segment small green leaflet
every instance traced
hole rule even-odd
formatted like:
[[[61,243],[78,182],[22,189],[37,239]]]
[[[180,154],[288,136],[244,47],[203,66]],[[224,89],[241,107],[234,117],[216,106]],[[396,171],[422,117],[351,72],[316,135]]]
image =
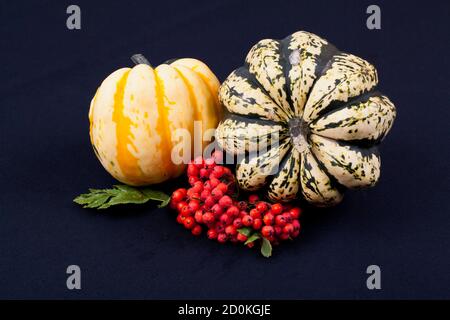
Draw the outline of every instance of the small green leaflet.
[[[252,231],[252,229],[248,227],[244,227],[244,228],[237,229],[237,231],[241,234],[246,235],[244,236],[249,237]]]
[[[162,192],[153,190],[146,188],[136,188],[125,185],[115,185],[110,189],[89,189],[89,193],[79,195],[72,201],[83,206],[83,208],[88,208],[105,209],[111,206],[121,204],[142,204],[147,202],[150,200],[160,201],[159,208],[167,206],[170,201],[170,197],[166,194]]]
[[[261,236],[260,233],[256,232],[252,234],[253,229],[246,227],[245,228],[241,228],[237,230],[240,233],[248,237],[248,238],[244,244],[246,245],[255,241],[259,239],[261,239],[261,254],[265,257],[269,258],[272,254],[272,247],[270,241],[264,237]]]
[[[262,239],[261,250],[261,254],[265,257],[267,258],[271,256],[272,254],[272,247],[270,241],[264,237]]]
[[[244,244],[246,245],[246,244],[256,241],[258,239],[260,239],[260,237],[259,233],[254,233],[249,237],[248,238]]]
[[[246,245],[247,244],[253,242],[258,239],[260,238],[260,237],[259,233],[254,232],[252,235],[253,229],[249,227],[244,227],[236,230],[241,234],[245,235],[248,238],[244,244]]]

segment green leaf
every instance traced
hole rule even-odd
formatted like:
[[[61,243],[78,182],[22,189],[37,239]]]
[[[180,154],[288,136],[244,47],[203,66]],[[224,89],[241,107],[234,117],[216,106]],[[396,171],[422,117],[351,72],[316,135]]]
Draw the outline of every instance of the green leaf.
[[[260,237],[259,233],[253,233],[246,241],[244,244],[246,245],[247,244],[255,241],[259,239],[260,239]]]
[[[244,227],[236,230],[241,234],[246,235],[244,236],[249,237],[252,231],[252,229],[248,227]]]
[[[167,206],[170,202],[170,196],[160,191],[153,190],[148,188],[146,188],[141,190],[142,194],[143,193],[151,200],[161,201],[161,203],[157,206],[160,208]]]
[[[267,258],[271,256],[272,254],[272,247],[270,241],[264,237],[262,239],[261,250],[261,254],[265,257]]]
[[[112,189],[89,189],[89,193],[82,194],[74,199],[74,202],[83,206],[83,208],[90,208],[105,209],[110,207],[110,206],[122,204],[142,204],[148,202],[149,200],[153,200],[161,202],[157,207],[162,207],[167,206],[170,201],[170,196],[162,192],[153,190],[146,188],[140,189],[125,185],[114,185]]]

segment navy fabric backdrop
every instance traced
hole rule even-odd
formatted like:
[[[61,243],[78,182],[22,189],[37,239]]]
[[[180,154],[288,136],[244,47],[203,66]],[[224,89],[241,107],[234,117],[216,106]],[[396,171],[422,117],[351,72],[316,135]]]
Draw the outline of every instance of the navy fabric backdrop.
[[[1,3],[0,18],[1,31],[0,147],[0,298],[375,298],[450,298],[450,286],[449,127],[449,29],[450,4],[446,1],[401,2],[397,1],[376,1],[381,8],[382,29],[370,31],[366,27],[368,1],[192,1],[123,1],[119,2],[77,1],[82,13],[82,30],[70,31],[66,27],[68,1],[15,1]],[[205,61],[222,81],[234,69],[241,65],[249,48],[262,38],[282,38],[297,30],[306,30],[322,36],[342,50],[361,56],[375,64],[379,72],[380,88],[397,105],[398,117],[391,132],[382,145],[382,175],[376,189],[347,193],[344,203],[333,209],[306,212],[300,239],[276,249],[271,259],[264,259],[258,252],[231,245],[220,245],[203,237],[197,239],[177,224],[173,212],[149,206],[118,209],[102,213],[84,210],[72,203],[72,198],[91,187],[107,187],[115,182],[101,167],[90,146],[87,115],[90,100],[101,81],[116,68],[131,65],[130,55],[142,51],[154,66],[170,58],[195,57]],[[82,272],[82,291],[69,291],[66,287],[66,267],[71,264],[80,265]],[[378,264],[382,271],[382,290],[370,291],[366,288],[366,266]]]

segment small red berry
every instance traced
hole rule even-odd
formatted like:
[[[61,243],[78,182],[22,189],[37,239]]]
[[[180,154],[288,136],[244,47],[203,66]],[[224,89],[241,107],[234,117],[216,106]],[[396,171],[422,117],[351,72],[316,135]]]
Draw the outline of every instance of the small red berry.
[[[268,226],[273,225],[275,217],[274,216],[272,213],[269,212],[264,215],[263,220],[264,224]]]
[[[221,198],[220,197],[219,203],[222,207],[226,208],[232,205],[233,203],[232,198],[227,195],[226,195]]]
[[[217,237],[217,241],[220,243],[224,243],[226,242],[228,238],[226,234],[224,233],[219,233]]]
[[[294,231],[299,231],[301,227],[301,225],[299,221],[297,220],[293,220],[292,224],[294,228]]]
[[[183,201],[181,203],[180,201],[177,205],[177,209],[180,213],[181,211],[184,206],[187,206],[187,202]]]
[[[286,222],[287,223],[291,223],[292,221],[293,220],[291,215],[289,214],[291,213],[286,212],[281,215],[284,217],[284,218]]]
[[[192,199],[196,199],[196,200],[200,199],[200,194],[196,192],[193,192],[195,191],[191,188],[192,189],[189,189],[187,193],[188,193],[188,198]]]
[[[212,229],[209,229],[207,232],[207,237],[212,240],[215,239],[217,239],[218,234],[216,230]]]
[[[177,191],[181,193],[185,196],[186,196],[187,192],[188,191],[184,188],[180,188],[175,191]]]
[[[220,221],[225,225],[227,225],[231,223],[231,218],[225,213],[220,216]]]
[[[185,205],[181,208],[180,213],[181,215],[185,217],[191,216],[193,212],[190,208],[189,205]]]
[[[193,185],[198,181],[200,181],[198,177],[192,176],[191,175],[188,179],[188,181],[191,186]]]
[[[249,203],[254,204],[259,200],[259,196],[255,194],[253,194],[249,196],[248,201]]]
[[[232,236],[230,235],[235,235],[237,232],[236,227],[234,225],[230,225],[225,228],[225,232],[226,234]]]
[[[216,188],[220,189],[224,194],[227,193],[228,189],[228,186],[224,183],[222,182],[218,184]]]
[[[203,215],[202,210],[197,210],[194,215],[194,218],[197,223],[202,223],[203,221]]]
[[[290,208],[289,213],[293,219],[298,219],[300,217],[301,213],[301,209],[297,207],[295,207],[291,209]]]
[[[242,219],[240,218],[236,218],[235,220],[234,218],[233,225],[237,228],[241,228],[243,226],[242,221]]]
[[[206,189],[205,189],[201,192],[200,197],[200,199],[204,201],[204,199],[205,201],[207,197],[211,195],[211,194],[210,190]]]
[[[213,189],[209,180],[208,180],[204,182],[204,189],[212,191],[211,190]]]
[[[248,249],[249,248],[253,248],[255,244],[254,242],[251,242],[247,244]]]
[[[186,194],[184,194],[178,190],[177,190],[172,193],[171,200],[176,203],[177,203],[183,200],[185,195]]]
[[[184,224],[185,217],[184,217],[180,214],[178,214],[176,220],[179,224]]]
[[[214,214],[210,212],[205,212],[202,217],[202,221],[207,225],[209,225],[213,223],[215,219]]]
[[[196,225],[192,228],[191,233],[195,236],[196,236],[200,235],[202,231],[202,227],[201,226],[197,224],[198,225]]]
[[[239,233],[237,235],[237,240],[241,242],[244,242],[249,238],[243,234]]]
[[[295,230],[291,235],[292,238],[296,238],[299,234],[300,230]]]
[[[201,169],[200,170],[200,177],[206,179],[208,178],[210,173],[209,170],[205,169],[207,168],[203,168]]]
[[[195,192],[200,194],[203,190],[203,183],[200,181],[196,181],[193,185],[191,189],[192,190]]]
[[[225,232],[224,231],[225,227],[221,222],[217,222],[219,223],[216,223],[215,228],[215,230],[219,233]]]
[[[262,226],[261,233],[262,235],[267,238],[273,236],[275,231],[273,230],[275,229],[271,226],[264,226],[263,228]]]
[[[261,213],[258,209],[254,208],[252,209],[251,209],[249,214],[250,214],[251,217],[255,219],[257,218],[261,218]]]
[[[192,163],[188,165],[187,172],[188,177],[195,176],[193,177],[198,177],[199,171],[199,170],[195,164]]]
[[[254,219],[249,215],[244,215],[246,216],[242,217],[242,224],[247,227],[249,227],[253,225]]]
[[[275,227],[274,225],[275,235],[279,236],[282,232],[283,228],[277,225]]]
[[[239,209],[235,206],[233,205],[229,207],[226,212],[227,212],[227,214],[231,217],[238,217],[239,213]]]
[[[245,211],[247,208],[247,203],[244,201],[239,201],[237,205],[238,207],[241,211]]]
[[[223,209],[221,205],[216,203],[212,206],[211,211],[212,213],[213,211],[214,215],[218,216],[222,214],[223,213]]]
[[[253,229],[258,230],[262,227],[263,221],[262,223],[262,219],[259,218],[255,218],[257,219],[254,219],[253,225]]]
[[[215,188],[221,183],[220,180],[214,177],[210,177],[210,184],[213,189]]]
[[[286,223],[285,217],[282,215],[277,215],[275,218],[275,222],[277,226],[283,227]]]
[[[215,201],[219,201],[224,195],[223,191],[218,188],[214,188],[211,193],[211,194],[213,197]]]
[[[213,197],[212,196],[208,196],[205,200],[204,205],[206,208],[210,208],[214,206],[216,202],[215,201]]]
[[[275,215],[281,214],[283,210],[283,206],[279,203],[276,203],[272,205],[271,208],[272,213]]]
[[[190,217],[186,217],[184,220],[184,227],[187,229],[192,229],[194,227],[195,223],[194,218]]]
[[[239,216],[241,218],[242,218],[247,215],[248,215],[248,212],[244,211],[240,211]]]
[[[294,232],[294,228],[293,224],[289,223],[287,224],[283,227],[283,233],[292,234]]]
[[[261,214],[267,211],[268,210],[268,206],[267,203],[263,202],[259,202],[256,204],[256,208]]]
[[[197,200],[195,199],[193,199],[189,201],[188,206],[190,210],[190,212],[194,212],[193,213],[200,209],[200,202]]]
[[[224,172],[224,167],[222,166],[216,166],[213,168],[213,172],[214,174],[217,178],[221,178],[223,176]]]

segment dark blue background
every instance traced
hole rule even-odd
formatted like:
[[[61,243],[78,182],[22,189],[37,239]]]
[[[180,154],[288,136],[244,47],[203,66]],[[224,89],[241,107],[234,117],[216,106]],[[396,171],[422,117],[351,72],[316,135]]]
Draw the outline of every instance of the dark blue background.
[[[449,120],[449,54],[450,6],[448,1],[401,2],[397,1],[375,1],[382,9],[382,30],[369,31],[366,27],[366,8],[373,1],[189,1],[124,1],[120,2],[76,1],[82,11],[82,31],[71,31],[66,28],[66,1],[2,1],[0,13],[1,34],[0,67],[2,81],[0,94],[0,298],[374,298],[450,298]],[[74,197],[92,187],[107,187],[114,183],[95,157],[89,142],[87,114],[90,100],[101,81],[116,68],[132,65],[128,57],[135,52],[143,52],[154,65],[175,57],[194,57],[205,61],[221,80],[242,63],[249,48],[261,38],[280,38],[299,30],[306,30],[322,36],[343,50],[366,58],[377,66],[381,89],[397,105],[398,117],[391,132],[382,145],[382,176],[376,188],[347,194],[343,203],[334,209],[306,211],[301,237],[296,241],[277,248],[272,259],[265,259],[256,252],[230,245],[220,245],[203,238],[195,238],[176,223],[174,213],[168,210],[157,210],[153,205],[100,212],[84,210],[72,203]],[[366,267],[372,263],[382,267],[382,291],[369,291],[366,287]],[[66,266],[76,264],[82,268],[82,291],[66,290]]]

